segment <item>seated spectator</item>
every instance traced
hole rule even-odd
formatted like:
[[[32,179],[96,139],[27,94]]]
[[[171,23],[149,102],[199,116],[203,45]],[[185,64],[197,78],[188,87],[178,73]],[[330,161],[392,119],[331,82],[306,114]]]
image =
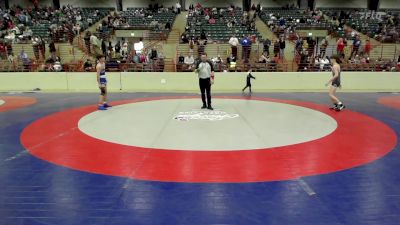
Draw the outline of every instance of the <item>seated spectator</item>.
[[[171,28],[171,23],[169,22],[168,21],[165,25],[165,29],[168,30],[172,29]]]
[[[24,50],[21,50],[19,57],[21,61],[22,61],[24,65],[29,65],[30,63],[30,58],[29,60],[28,56]]]
[[[213,17],[209,19],[208,22],[210,24],[215,24],[216,22],[214,18]]]
[[[62,66],[60,61],[55,61],[54,66],[53,64],[53,69],[55,72],[59,72],[62,71]]]
[[[99,44],[99,39],[93,34],[91,34],[90,39],[90,44],[93,46],[97,46],[98,48]]]
[[[274,63],[278,63],[280,59],[278,54],[275,54],[271,62]]]
[[[187,34],[188,33],[184,32],[181,37],[181,42],[185,44],[188,43],[189,43],[189,39]]]
[[[191,51],[190,50],[188,57],[187,55],[184,59],[184,63],[188,66],[189,71],[190,70],[194,69],[194,66],[195,60]]]
[[[235,55],[231,54],[229,55],[231,56],[227,57],[227,63],[230,64],[233,62],[236,63],[236,57],[233,56]]]
[[[183,53],[180,53],[178,58],[178,62],[179,64],[183,64],[185,59],[185,57],[181,54]]]
[[[15,41],[15,37],[16,38],[15,32],[11,31],[10,32],[9,30],[8,35],[5,36],[4,39],[12,43],[16,42]]]
[[[266,52],[264,52],[260,57],[258,61],[260,63],[269,63],[271,60],[269,57],[268,53]]]
[[[23,35],[21,35],[18,37],[22,40],[30,40],[32,38],[33,34],[32,30],[28,27],[26,27],[22,34]]]
[[[158,58],[158,54],[156,49],[154,48],[156,47],[153,47],[150,52],[149,57],[151,60],[156,60]]]
[[[93,66],[90,60],[91,59],[87,59],[87,60],[84,64],[84,70],[88,72],[93,70]]]
[[[200,40],[202,40],[206,42],[204,44],[208,43],[207,42],[207,35],[205,31],[206,30],[202,30],[200,36]]]
[[[320,61],[320,70],[323,71],[329,70],[330,62],[329,58],[328,57],[328,56],[321,58]]]

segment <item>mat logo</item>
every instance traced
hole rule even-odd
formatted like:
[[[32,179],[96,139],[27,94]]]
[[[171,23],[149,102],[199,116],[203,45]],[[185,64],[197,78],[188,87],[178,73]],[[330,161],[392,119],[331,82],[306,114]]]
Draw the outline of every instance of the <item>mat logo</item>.
[[[180,121],[199,120],[218,121],[229,119],[233,119],[239,117],[239,114],[231,114],[221,111],[216,110],[214,111],[206,111],[192,110],[194,111],[184,112],[180,112],[173,118],[176,120]]]

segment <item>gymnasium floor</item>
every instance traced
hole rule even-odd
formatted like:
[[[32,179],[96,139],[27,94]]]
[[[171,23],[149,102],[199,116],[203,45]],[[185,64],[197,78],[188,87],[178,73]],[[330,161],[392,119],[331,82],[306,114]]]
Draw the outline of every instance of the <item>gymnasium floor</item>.
[[[200,110],[201,103],[198,95],[150,93],[114,93],[109,97],[114,108],[100,112],[95,109],[96,94],[1,93],[0,100],[0,225],[128,225],[208,225],[212,224],[275,225],[400,225],[400,148],[397,141],[400,131],[400,93],[340,93],[339,95],[348,107],[345,111],[337,112],[328,109],[327,93],[257,93],[250,97],[239,94],[215,94],[213,101],[214,111]]]

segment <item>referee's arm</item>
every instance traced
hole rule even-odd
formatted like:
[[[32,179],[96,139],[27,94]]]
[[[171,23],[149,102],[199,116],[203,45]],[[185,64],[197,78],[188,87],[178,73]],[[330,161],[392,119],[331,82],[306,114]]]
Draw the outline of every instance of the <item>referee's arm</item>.
[[[209,63],[211,70],[211,79],[214,80],[214,67],[212,62],[210,61],[207,62]]]

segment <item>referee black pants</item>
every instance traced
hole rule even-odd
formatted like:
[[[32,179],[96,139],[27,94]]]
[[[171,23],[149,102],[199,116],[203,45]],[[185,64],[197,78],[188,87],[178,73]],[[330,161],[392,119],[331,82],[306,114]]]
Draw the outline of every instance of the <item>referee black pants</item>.
[[[201,94],[203,105],[203,106],[207,106],[210,107],[211,105],[211,85],[210,78],[202,79],[201,77],[199,80],[199,83]],[[206,100],[206,94],[207,96],[207,103]]]

